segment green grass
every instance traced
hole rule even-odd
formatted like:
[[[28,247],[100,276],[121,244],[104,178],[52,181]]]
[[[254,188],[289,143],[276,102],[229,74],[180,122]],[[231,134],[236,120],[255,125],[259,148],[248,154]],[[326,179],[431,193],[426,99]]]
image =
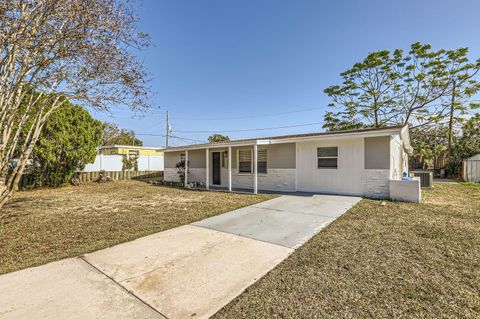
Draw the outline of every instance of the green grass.
[[[198,191],[156,186],[137,181],[117,181],[103,184],[93,183],[85,184],[78,187],[70,187],[19,192],[0,211],[0,274],[90,252],[157,232],[196,221],[272,198],[272,195],[253,195]]]
[[[480,318],[480,184],[439,184],[434,189],[423,191],[424,200],[421,204],[400,203],[364,200],[309,241],[278,266],[217,313],[215,318],[425,318]]]

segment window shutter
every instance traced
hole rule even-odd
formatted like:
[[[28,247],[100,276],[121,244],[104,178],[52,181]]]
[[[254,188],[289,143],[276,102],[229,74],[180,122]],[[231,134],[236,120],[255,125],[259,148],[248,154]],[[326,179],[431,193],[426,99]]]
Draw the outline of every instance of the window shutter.
[[[259,149],[257,152],[257,165],[258,173],[265,174],[267,173],[267,150],[265,149]]]
[[[250,162],[251,160],[251,154],[250,150],[239,150],[239,161],[244,162]]]
[[[252,160],[251,151],[249,150],[239,150],[239,172],[247,173],[251,173],[251,166]]]

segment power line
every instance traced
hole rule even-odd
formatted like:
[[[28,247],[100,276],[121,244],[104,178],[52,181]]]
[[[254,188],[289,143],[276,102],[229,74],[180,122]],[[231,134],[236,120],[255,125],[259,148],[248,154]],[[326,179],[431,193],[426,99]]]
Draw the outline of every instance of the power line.
[[[188,118],[176,117],[172,117],[172,119],[185,120],[193,120],[204,121],[225,120],[245,119],[266,117],[284,115],[291,114],[305,112],[323,109],[319,107],[314,107],[316,108],[310,108],[291,111],[282,112],[265,114],[256,115],[238,116],[231,117],[215,118]]]
[[[178,139],[188,141],[201,143],[205,143],[205,141],[198,140],[182,137],[177,136],[169,134],[169,137]],[[166,134],[162,134],[144,133],[135,133],[135,135],[142,136],[162,137],[166,137]]]
[[[240,132],[261,131],[278,129],[291,128],[309,126],[323,124],[323,122],[316,122],[312,123],[308,123],[295,125],[283,126],[274,127],[262,128],[242,129],[238,130],[230,130],[210,131],[194,131],[178,130],[175,132],[184,133],[229,133]]]
[[[196,140],[192,139],[186,138],[175,136],[170,135],[170,137],[174,137],[173,138],[189,142],[201,143],[205,143],[205,141]]]

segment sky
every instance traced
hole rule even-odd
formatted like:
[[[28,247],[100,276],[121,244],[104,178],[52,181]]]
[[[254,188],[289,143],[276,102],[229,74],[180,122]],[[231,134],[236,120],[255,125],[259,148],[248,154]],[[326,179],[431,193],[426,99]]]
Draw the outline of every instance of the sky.
[[[301,0],[138,0],[136,5],[139,18],[139,29],[150,35],[152,45],[137,55],[148,71],[151,91],[150,110],[144,114],[136,114],[121,106],[114,106],[110,113],[93,112],[93,116],[102,120],[115,122],[121,127],[134,130],[146,146],[165,146],[166,113],[168,109],[172,131],[169,146],[189,144],[206,140],[211,133],[219,131],[233,139],[323,131],[321,122],[330,100],[322,91],[328,86],[340,83],[340,74],[373,51],[400,48],[406,50],[416,41],[432,44],[433,49],[469,47],[472,60],[480,57],[480,27],[478,16],[480,0],[404,0],[400,1],[360,0],[313,1]]]

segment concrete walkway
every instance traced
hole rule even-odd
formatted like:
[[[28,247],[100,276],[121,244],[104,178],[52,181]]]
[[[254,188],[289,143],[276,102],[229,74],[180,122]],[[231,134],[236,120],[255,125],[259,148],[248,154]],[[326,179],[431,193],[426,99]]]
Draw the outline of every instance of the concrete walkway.
[[[208,318],[287,257],[298,247],[358,202],[361,198],[355,197],[305,194],[301,196],[287,195],[207,219],[199,222],[165,231],[76,258],[72,258],[0,276],[0,318]]]

